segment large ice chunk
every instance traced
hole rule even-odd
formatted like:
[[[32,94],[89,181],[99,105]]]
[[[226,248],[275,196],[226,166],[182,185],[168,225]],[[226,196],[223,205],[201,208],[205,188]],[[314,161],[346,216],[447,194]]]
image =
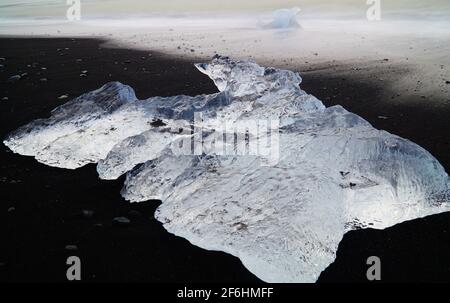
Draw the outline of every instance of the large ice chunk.
[[[81,96],[54,110],[50,118],[36,120],[12,133],[4,142],[15,152],[35,156],[38,161],[58,167],[76,168],[89,163],[98,163],[97,169],[101,178],[114,179],[126,173],[126,179],[122,194],[125,199],[136,202],[160,198],[162,202],[155,215],[168,231],[186,238],[192,243],[206,249],[225,251],[240,258],[245,266],[263,280],[273,282],[313,282],[334,259],[339,242],[347,230],[361,227],[384,228],[403,221],[449,210],[450,180],[444,169],[432,155],[411,141],[374,128],[365,120],[339,106],[326,108],[319,100],[300,89],[301,78],[296,72],[262,67],[251,61],[237,61],[217,55],[210,63],[195,66],[213,80],[220,92],[212,95],[161,97],[137,100],[131,88],[117,82],[108,83],[98,90]],[[256,146],[258,153],[252,153],[250,148]]]

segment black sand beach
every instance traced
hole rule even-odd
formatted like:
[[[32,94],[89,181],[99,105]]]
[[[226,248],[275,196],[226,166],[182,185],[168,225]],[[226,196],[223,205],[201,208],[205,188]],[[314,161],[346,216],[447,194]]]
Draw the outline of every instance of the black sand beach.
[[[53,168],[40,164],[32,158],[13,154],[2,144],[0,148],[0,236],[2,243],[0,251],[0,282],[66,281],[66,257],[77,254],[82,261],[82,281],[177,282],[261,282],[255,276],[246,270],[238,259],[224,253],[207,251],[191,245],[188,241],[170,234],[152,216],[160,202],[154,201],[130,205],[119,196],[124,179],[113,181],[99,180],[93,164],[74,171]],[[194,68],[191,61],[173,58],[154,52],[123,49],[102,48],[102,40],[74,38],[21,38],[5,37],[0,39],[0,57],[5,58],[0,69],[0,135],[3,139],[9,132],[34,119],[46,117],[52,109],[83,93],[97,88],[109,81],[119,81],[134,88],[139,98],[184,94],[195,95],[217,91],[212,82]],[[376,127],[412,140],[428,150],[450,171],[450,102],[437,105],[426,104],[427,96],[408,96],[370,80],[374,73],[389,79],[405,71],[401,67],[381,62],[378,69],[367,71],[354,71],[353,66],[336,64],[336,69],[305,65],[298,67],[304,80],[301,88],[323,100],[327,106],[338,104],[366,119]],[[385,230],[357,230],[346,234],[340,245],[336,262],[323,272],[319,282],[366,281],[366,261],[369,256],[380,256],[382,263],[382,281],[450,281],[450,212],[399,224]],[[123,215],[131,220],[129,226],[113,226],[112,218]],[[15,81],[7,81],[11,76],[23,74],[22,79]],[[84,210],[94,211],[92,216],[81,215]],[[77,250],[67,250],[66,245],[75,245]],[[57,99],[62,95],[68,95],[68,99]],[[85,71],[86,77],[79,77]]]

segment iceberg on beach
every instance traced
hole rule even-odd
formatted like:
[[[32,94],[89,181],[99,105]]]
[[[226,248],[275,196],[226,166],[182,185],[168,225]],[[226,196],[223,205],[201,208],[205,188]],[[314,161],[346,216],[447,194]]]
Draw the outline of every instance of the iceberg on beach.
[[[272,20],[268,23],[263,25],[263,28],[272,29],[290,29],[301,28],[300,24],[298,23],[297,16],[301,9],[297,7],[287,9],[281,9],[275,10],[272,14]]]
[[[111,82],[96,90],[85,94],[53,110],[50,117],[33,121],[10,134],[3,142],[14,152],[35,157],[37,161],[51,166],[73,169],[96,162],[99,176],[104,179],[115,179],[126,173],[122,195],[127,201],[138,202],[156,198],[163,201],[154,215],[169,232],[187,239],[203,249],[224,251],[238,257],[247,268],[266,282],[314,282],[325,268],[334,261],[338,245],[344,234],[352,229],[368,227],[382,229],[404,221],[450,210],[450,179],[442,166],[430,153],[411,141],[372,127],[369,122],[338,105],[326,108],[319,99],[301,90],[301,76],[293,71],[262,67],[251,61],[239,61],[217,55],[210,63],[196,64],[197,68],[213,80],[219,92],[210,95],[161,97],[153,97],[143,100],[137,99],[132,88],[118,82]]]

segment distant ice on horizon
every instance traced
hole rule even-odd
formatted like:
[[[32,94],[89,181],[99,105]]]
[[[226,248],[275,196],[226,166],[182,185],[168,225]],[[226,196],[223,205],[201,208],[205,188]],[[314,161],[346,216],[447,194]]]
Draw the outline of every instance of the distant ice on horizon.
[[[301,28],[297,18],[298,13],[302,10],[299,8],[295,7],[288,9],[281,9],[275,10],[272,14],[272,19],[269,23],[262,24],[262,28],[277,29]]]

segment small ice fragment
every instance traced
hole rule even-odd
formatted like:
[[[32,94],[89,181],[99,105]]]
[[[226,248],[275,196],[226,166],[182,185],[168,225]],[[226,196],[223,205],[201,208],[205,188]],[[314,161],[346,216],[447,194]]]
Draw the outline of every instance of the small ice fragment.
[[[275,10],[272,14],[272,16],[273,20],[269,23],[263,26],[264,28],[281,29],[297,28],[301,28],[300,24],[298,23],[297,16],[301,9],[297,7],[293,7],[295,8],[287,9],[283,9]]]

